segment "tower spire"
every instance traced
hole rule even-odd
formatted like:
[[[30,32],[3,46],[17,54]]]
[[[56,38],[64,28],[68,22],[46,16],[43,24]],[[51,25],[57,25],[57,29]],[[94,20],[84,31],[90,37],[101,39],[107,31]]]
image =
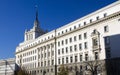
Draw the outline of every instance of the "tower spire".
[[[34,28],[39,28],[39,24],[38,17],[38,7],[39,6],[35,5],[36,13],[36,17],[34,23]]]

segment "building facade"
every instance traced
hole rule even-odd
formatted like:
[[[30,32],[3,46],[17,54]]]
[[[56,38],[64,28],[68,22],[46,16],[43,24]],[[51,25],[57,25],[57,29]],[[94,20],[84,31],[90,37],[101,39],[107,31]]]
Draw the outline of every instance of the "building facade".
[[[14,75],[15,72],[17,68],[17,65],[15,63],[15,59],[13,58],[8,59],[0,60],[0,75]]]
[[[84,67],[83,65],[82,67],[83,62],[93,60],[103,60],[120,56],[119,53],[120,45],[119,47],[120,41],[120,15],[120,1],[117,1],[109,5],[83,17],[66,25],[46,33],[40,28],[39,29],[38,15],[36,11],[36,19],[35,19],[33,28],[30,31],[26,30],[24,35],[26,36],[24,38],[25,40],[17,46],[16,51],[16,63],[20,66],[25,67],[29,72],[30,73],[34,75],[44,75],[42,74],[49,75],[55,75],[56,71],[56,67],[57,68],[57,72],[59,72],[59,66],[62,64],[72,69],[70,72],[70,75],[74,75],[76,74],[75,71],[76,69],[79,73]],[[103,74],[101,75],[105,75],[107,74]]]

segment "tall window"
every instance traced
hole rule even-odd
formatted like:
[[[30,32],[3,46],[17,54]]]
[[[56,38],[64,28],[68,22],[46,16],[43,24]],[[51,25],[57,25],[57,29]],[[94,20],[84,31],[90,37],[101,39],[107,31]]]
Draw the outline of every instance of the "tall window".
[[[62,39],[62,45],[64,45],[64,41]]]
[[[72,52],[72,46],[70,46],[70,52]]]
[[[72,55],[70,58],[70,61],[72,64],[73,60]]]
[[[81,33],[79,36],[79,40],[83,39],[82,38]]]
[[[60,46],[60,42],[58,42],[58,46]]]
[[[88,61],[88,54],[85,54],[85,61]]]
[[[60,55],[60,49],[58,49],[58,55]]]
[[[82,44],[80,42],[79,46],[79,50],[82,50]]]
[[[92,40],[93,42],[93,46],[98,46],[98,39],[97,38],[93,38]]]
[[[72,38],[69,38],[70,44],[72,42]]]
[[[84,42],[84,48],[87,49],[87,42]]]
[[[64,54],[64,48],[62,48],[62,54]]]
[[[108,24],[107,26],[104,26],[104,32],[108,32],[109,30]]]
[[[80,61],[82,61],[82,57],[83,58],[81,54],[80,56]]]
[[[95,60],[99,59],[98,54],[98,52],[95,52]]]
[[[54,65],[54,60],[52,60],[52,65]]]
[[[58,59],[58,64],[60,64],[60,59]]]
[[[111,37],[108,36],[104,37],[105,43],[105,45],[109,45],[110,43],[110,38]]]
[[[74,50],[77,51],[77,45],[74,45]]]
[[[68,63],[68,57],[66,57],[66,63]]]
[[[68,44],[68,39],[65,40],[66,44]]]
[[[77,62],[77,56],[75,56],[75,62]]]
[[[68,53],[68,47],[66,47],[66,53]]]
[[[76,36],[74,36],[74,41],[76,41]]]
[[[84,33],[84,39],[88,38],[87,37],[87,33]]]
[[[99,20],[99,16],[97,16],[96,19]]]
[[[64,64],[64,58],[62,58],[62,64]]]

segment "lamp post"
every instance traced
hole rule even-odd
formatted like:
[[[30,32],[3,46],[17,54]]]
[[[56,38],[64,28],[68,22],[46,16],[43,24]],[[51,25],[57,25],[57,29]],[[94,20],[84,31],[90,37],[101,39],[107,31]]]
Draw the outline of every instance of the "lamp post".
[[[7,75],[7,60],[3,60],[5,61],[5,75]]]

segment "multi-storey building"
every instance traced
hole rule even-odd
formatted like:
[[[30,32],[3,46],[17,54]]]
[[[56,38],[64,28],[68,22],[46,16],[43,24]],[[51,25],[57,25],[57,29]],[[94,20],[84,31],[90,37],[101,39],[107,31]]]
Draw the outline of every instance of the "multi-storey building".
[[[0,75],[14,75],[15,71],[17,70],[17,66],[15,62],[15,59],[13,58],[8,58],[10,59],[6,59],[0,60]]]
[[[70,67],[74,70],[75,65],[76,66],[79,72],[82,68],[81,66],[84,61],[89,61],[91,58],[95,60],[102,60],[111,58],[118,57],[120,56],[119,53],[120,45],[119,47],[120,41],[120,28],[119,30],[120,24],[120,1],[117,1],[113,3],[92,13],[85,16],[66,25],[46,33],[40,28],[39,29],[38,15],[36,12],[36,19],[34,23],[34,25],[32,29],[28,31],[26,30],[24,35],[26,36],[24,38],[25,40],[17,46],[16,51],[16,63],[20,66],[24,66],[30,73],[34,75],[37,74],[41,75],[44,73],[47,75],[54,75],[56,72],[56,65],[57,67],[57,71],[59,71],[59,65],[64,64],[69,67]],[[72,71],[71,71],[70,75],[74,75],[74,71]]]

